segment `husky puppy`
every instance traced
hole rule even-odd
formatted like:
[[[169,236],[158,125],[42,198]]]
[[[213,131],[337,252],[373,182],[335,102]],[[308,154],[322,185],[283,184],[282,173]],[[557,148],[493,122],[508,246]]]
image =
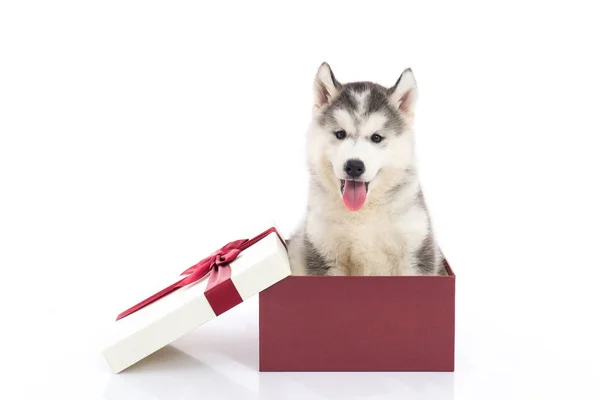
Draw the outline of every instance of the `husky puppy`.
[[[443,257],[435,240],[430,219],[418,178],[414,150],[413,122],[418,94],[416,82],[411,68],[404,70],[394,85],[388,88],[372,82],[339,83],[327,63],[322,63],[314,79],[313,96],[314,100],[312,119],[306,137],[306,153],[309,176],[309,196],[306,212],[300,225],[287,241],[293,275],[348,275],[352,276],[411,275],[433,275],[444,274]]]

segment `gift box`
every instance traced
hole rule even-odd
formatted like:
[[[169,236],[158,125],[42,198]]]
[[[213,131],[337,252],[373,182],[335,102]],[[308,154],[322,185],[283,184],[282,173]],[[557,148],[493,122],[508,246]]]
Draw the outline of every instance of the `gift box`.
[[[118,373],[167,345],[201,325],[220,315],[291,274],[285,241],[274,226],[252,238],[232,241],[181,273],[184,277],[179,279],[119,314],[111,327],[107,341],[102,353],[113,372]]]
[[[454,371],[455,309],[455,276],[449,264],[445,261],[446,276],[380,276],[374,277],[352,276],[290,276],[259,294],[259,371]]]

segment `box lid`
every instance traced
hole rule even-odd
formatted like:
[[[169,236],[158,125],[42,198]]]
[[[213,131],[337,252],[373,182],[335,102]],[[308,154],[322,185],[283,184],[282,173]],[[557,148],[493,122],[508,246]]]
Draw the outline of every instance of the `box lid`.
[[[179,288],[156,300],[113,322],[102,353],[114,373],[118,373],[149,355],[238,304],[250,298],[291,274],[287,252],[282,236],[274,223],[241,238],[258,239],[242,251],[227,265],[211,269],[210,273],[197,281]],[[237,297],[237,301],[210,301],[211,297],[218,300],[231,294]],[[174,277],[173,282],[165,282],[165,288],[182,278]],[[256,237],[262,233],[261,238]]]

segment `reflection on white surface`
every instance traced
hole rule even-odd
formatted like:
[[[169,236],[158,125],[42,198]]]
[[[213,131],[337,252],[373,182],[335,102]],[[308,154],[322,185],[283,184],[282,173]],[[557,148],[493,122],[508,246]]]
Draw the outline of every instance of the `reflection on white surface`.
[[[411,372],[258,372],[258,330],[252,325],[237,326],[237,329],[223,329],[216,323],[207,325],[175,343],[162,349],[120,374],[111,376],[104,394],[106,400],[219,398],[224,399],[337,399],[396,398],[449,400],[454,399],[454,373]],[[237,318],[239,324],[243,319],[230,314],[229,318]]]
[[[204,362],[172,346],[167,346],[123,373],[111,376],[103,397],[108,400],[175,399],[179,400],[197,398],[266,399],[343,399],[376,398],[401,396],[412,399],[434,399],[445,400],[454,399],[453,380],[453,373],[373,372],[333,372],[329,373],[297,372],[261,372],[245,367],[233,360],[228,360],[224,357],[207,356],[214,364]]]
[[[243,399],[256,397],[253,391],[231,379],[191,356],[171,346],[167,346],[139,363],[134,367],[118,375],[113,375],[109,381],[104,396],[107,400],[166,399],[188,399],[201,397],[210,398],[236,398]]]
[[[343,399],[384,398],[429,399],[449,400],[454,399],[453,378],[452,373],[406,372],[330,372],[326,373],[313,372],[260,373],[260,398],[271,399],[291,398],[298,399]]]

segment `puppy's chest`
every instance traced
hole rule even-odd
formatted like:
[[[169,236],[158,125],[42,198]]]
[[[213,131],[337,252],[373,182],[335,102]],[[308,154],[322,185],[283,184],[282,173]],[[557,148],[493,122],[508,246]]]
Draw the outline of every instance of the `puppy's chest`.
[[[357,224],[342,224],[334,228],[329,232],[328,239],[321,242],[322,246],[326,247],[327,258],[333,261],[330,274],[335,275],[401,275],[406,267],[402,265],[405,246],[404,236],[401,230],[388,222],[387,223]]]

